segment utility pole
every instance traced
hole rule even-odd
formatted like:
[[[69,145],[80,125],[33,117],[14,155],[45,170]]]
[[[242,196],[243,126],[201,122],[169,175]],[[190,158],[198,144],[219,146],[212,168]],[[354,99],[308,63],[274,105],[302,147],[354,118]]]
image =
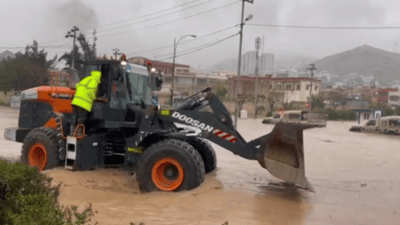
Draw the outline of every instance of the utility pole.
[[[121,51],[117,48],[113,49],[114,53],[113,53],[115,56],[115,60],[117,60],[119,54],[120,55],[122,54],[118,51]]]
[[[73,46],[72,63],[72,68],[75,68],[75,59],[76,53],[75,48],[76,50],[75,46],[77,35],[76,37],[76,32],[79,31],[79,27],[78,29],[76,26],[72,26],[74,27],[69,31],[68,32],[66,36],[64,37],[67,38],[72,37],[73,39]]]
[[[311,71],[310,89],[309,102],[309,107],[310,107],[309,111],[311,114],[312,110],[312,104],[311,106],[312,100],[312,88],[313,80],[314,70],[316,70],[315,64],[311,63],[309,68],[306,69]]]
[[[258,36],[255,40],[256,56],[256,60],[255,77],[255,84],[254,82],[255,89],[254,98],[255,104],[254,117],[256,120],[257,116],[257,112],[258,94],[258,82],[259,64],[259,50],[261,46],[261,38],[259,37]]]
[[[179,43],[183,38],[188,37],[197,38],[197,36],[195,35],[184,35],[178,41],[177,42],[175,37],[174,39],[174,44],[173,59],[172,72],[171,89],[170,87],[171,94],[170,99],[171,103],[171,107],[173,104],[173,99],[174,85],[175,67],[175,62],[177,47]]]
[[[174,43],[173,60],[172,72],[171,83],[171,97],[170,95],[171,108],[173,105],[173,101],[174,83],[175,69],[175,65],[176,49],[176,38],[174,38]]]
[[[241,60],[242,50],[243,30],[243,26],[247,21],[252,19],[253,17],[253,15],[252,14],[248,15],[244,22],[243,20],[244,16],[244,12],[245,2],[253,3],[254,0],[242,0],[242,8],[240,26],[240,37],[239,50],[238,65],[237,84],[236,104],[235,111],[235,122],[234,126],[236,130],[237,126],[237,125],[239,110],[240,99],[241,93],[241,80],[240,75],[241,71]]]

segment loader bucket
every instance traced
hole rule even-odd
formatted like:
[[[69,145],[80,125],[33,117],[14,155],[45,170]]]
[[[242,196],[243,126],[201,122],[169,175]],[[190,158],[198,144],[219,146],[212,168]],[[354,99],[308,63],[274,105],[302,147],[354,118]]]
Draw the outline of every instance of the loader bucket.
[[[261,165],[263,167],[269,171],[272,175],[287,182],[289,182],[306,189],[312,189],[305,176],[303,141],[303,130],[311,128],[316,126],[305,124],[292,124],[278,123],[270,134],[268,134],[261,144],[257,154],[257,159]]]

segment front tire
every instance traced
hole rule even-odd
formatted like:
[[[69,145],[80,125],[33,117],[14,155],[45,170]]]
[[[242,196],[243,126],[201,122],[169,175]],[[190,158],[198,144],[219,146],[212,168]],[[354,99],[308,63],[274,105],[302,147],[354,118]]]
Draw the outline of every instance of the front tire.
[[[205,173],[204,164],[200,155],[191,145],[183,141],[174,139],[168,139],[159,142],[147,148],[144,152],[138,164],[136,176],[139,186],[143,191],[148,192],[159,190],[166,191],[176,191],[189,190],[197,187],[204,181]]]
[[[190,138],[192,139],[188,139],[188,143],[194,147],[197,150],[201,156],[205,167],[205,172],[206,174],[211,172],[215,170],[217,166],[217,160],[215,152],[212,146],[206,141],[202,139],[198,138]]]
[[[51,169],[59,166],[60,161],[59,160],[58,143],[57,132],[51,128],[39,127],[41,128],[36,128],[30,131],[26,137],[23,143],[21,154],[21,161],[25,164],[33,167],[37,167],[41,171]]]

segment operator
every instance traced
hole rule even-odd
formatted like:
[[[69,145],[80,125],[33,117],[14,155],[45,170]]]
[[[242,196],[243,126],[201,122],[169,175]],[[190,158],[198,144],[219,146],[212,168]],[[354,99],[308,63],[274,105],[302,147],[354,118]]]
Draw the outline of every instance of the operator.
[[[81,136],[83,133],[84,124],[88,114],[92,110],[93,102],[96,98],[98,86],[101,82],[101,71],[92,71],[90,76],[88,76],[79,82],[76,86],[76,92],[73,99],[71,104],[73,108],[73,112],[71,124],[71,128],[70,132],[72,137],[77,127],[79,128],[76,134],[77,136]]]

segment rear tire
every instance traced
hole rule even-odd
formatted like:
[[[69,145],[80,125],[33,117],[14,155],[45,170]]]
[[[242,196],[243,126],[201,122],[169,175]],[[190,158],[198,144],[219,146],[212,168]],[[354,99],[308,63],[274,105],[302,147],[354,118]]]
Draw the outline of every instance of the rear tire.
[[[36,128],[30,131],[26,137],[23,143],[21,154],[21,161],[25,164],[31,166],[37,167],[41,171],[51,169],[59,166],[60,160],[59,162],[58,141],[57,132],[51,128],[39,127],[41,128]]]
[[[184,141],[173,139],[166,139],[146,148],[138,164],[136,176],[137,180],[142,191],[149,192],[158,190],[167,191],[176,191],[189,190],[197,187],[204,181],[205,173],[204,164],[200,155],[191,145]]]
[[[205,172],[206,174],[211,172],[215,170],[217,166],[217,161],[215,152],[212,146],[206,141],[202,139],[198,138],[192,138],[187,140],[187,142],[191,145],[198,151],[202,158],[205,168]]]
[[[395,135],[397,134],[393,131],[386,131],[385,134],[391,135]]]

